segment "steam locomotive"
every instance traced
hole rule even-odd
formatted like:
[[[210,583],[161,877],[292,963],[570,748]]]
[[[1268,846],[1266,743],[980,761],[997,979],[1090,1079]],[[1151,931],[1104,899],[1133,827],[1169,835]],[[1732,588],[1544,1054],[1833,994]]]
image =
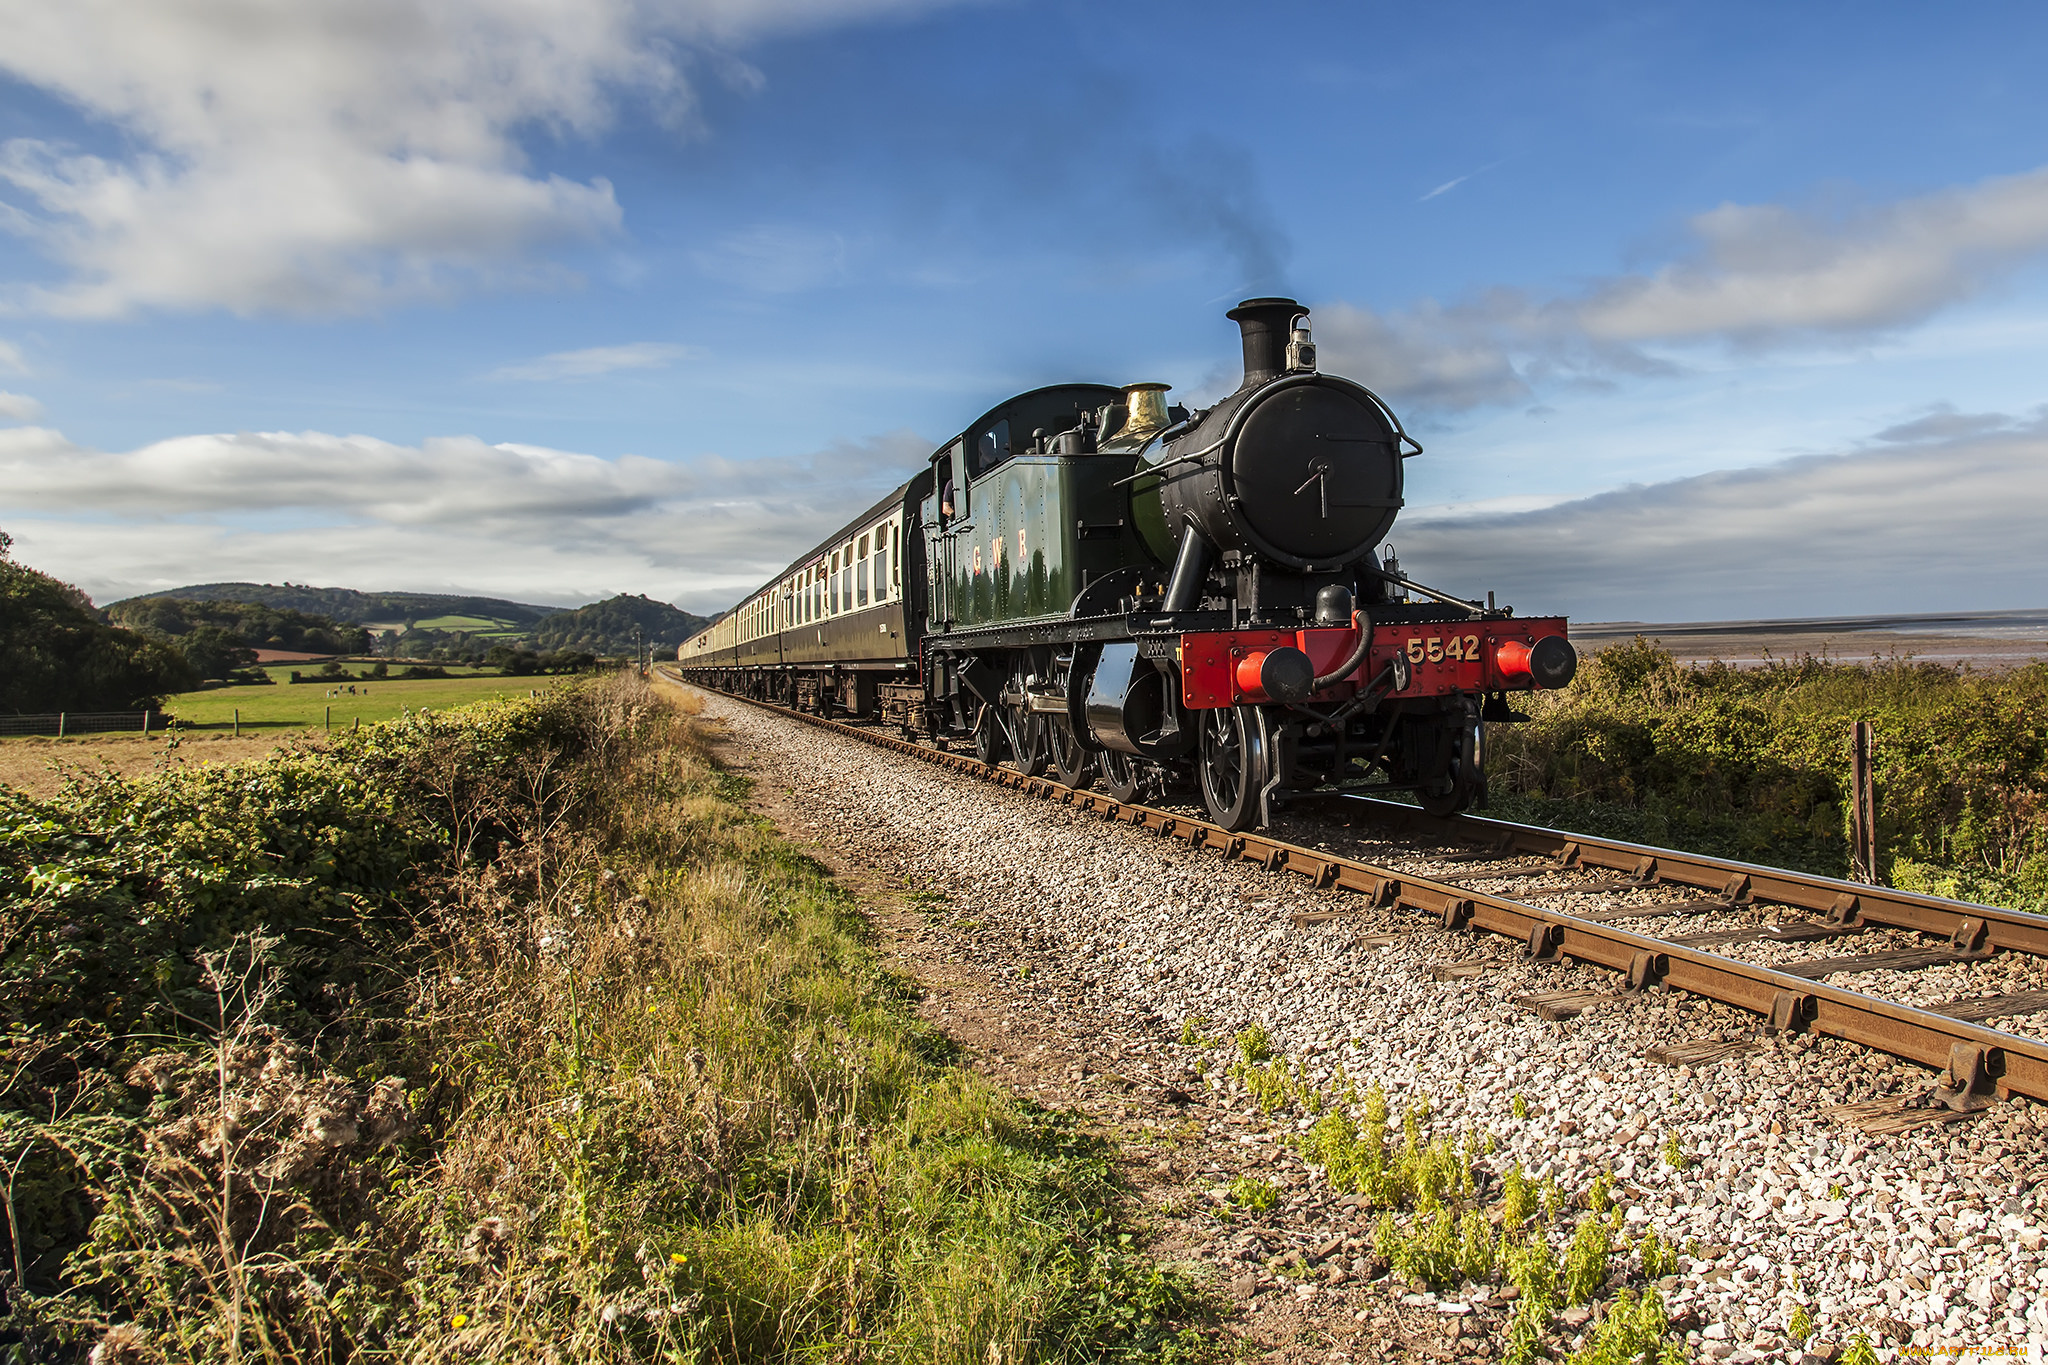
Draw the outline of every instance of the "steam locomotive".
[[[930,456],[928,466],[810,551],[677,652],[683,677],[700,685],[804,709],[893,724],[935,743],[971,740],[981,759],[1140,801],[1192,783],[1213,821],[1234,831],[1268,823],[1287,802],[1343,791],[1410,792],[1433,814],[1460,810],[1482,793],[1485,726],[1518,719],[1507,694],[1566,685],[1578,666],[1563,618],[1527,618],[1411,582],[1384,539],[1403,503],[1404,460],[1422,452],[1384,401],[1357,382],[1318,372],[1307,308],[1288,298],[1257,298],[1229,310],[1241,333],[1245,375],[1236,391],[1206,410],[1167,403],[1167,384],[1066,384],[1029,391],[999,404]]]

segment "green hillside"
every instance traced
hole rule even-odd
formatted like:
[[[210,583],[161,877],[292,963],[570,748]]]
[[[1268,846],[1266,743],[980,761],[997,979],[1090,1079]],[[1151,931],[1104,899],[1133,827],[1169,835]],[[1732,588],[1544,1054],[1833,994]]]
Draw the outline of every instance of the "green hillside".
[[[479,596],[399,592],[365,592],[346,588],[228,582],[184,586],[110,605],[109,611],[151,598],[169,598],[200,602],[239,602],[328,617],[339,622],[362,625],[437,622],[445,617],[470,618],[480,630],[516,629],[530,626],[562,609]]]
[[[154,624],[157,618],[195,614],[169,606],[170,602],[218,604],[222,610],[250,611],[249,604],[278,613],[298,613],[369,628],[370,636],[354,647],[392,658],[456,662],[483,660],[493,649],[612,656],[629,653],[638,643],[671,652],[710,621],[649,597],[624,594],[575,609],[562,609],[493,598],[431,593],[379,592],[288,584],[214,583],[187,586],[112,603],[106,613],[116,621]]]
[[[214,631],[250,649],[272,649],[323,654],[361,653],[369,648],[369,634],[358,625],[340,624],[328,616],[253,602],[156,597],[131,599],[111,605],[105,614],[114,624],[156,638],[180,642],[207,631]]]
[[[552,615],[539,622],[532,632],[533,643],[541,650],[569,649],[605,655],[628,651],[634,646],[636,626],[642,644],[671,651],[706,626],[710,620],[646,597],[622,594],[611,599]]]

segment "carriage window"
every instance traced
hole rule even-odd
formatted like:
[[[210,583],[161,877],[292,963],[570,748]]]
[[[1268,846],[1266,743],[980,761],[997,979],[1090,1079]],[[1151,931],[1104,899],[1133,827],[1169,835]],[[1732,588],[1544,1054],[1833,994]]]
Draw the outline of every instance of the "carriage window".
[[[858,554],[856,558],[855,584],[857,605],[866,606],[869,600],[868,566],[867,562],[870,545],[868,536],[864,536],[860,538]]]
[[[892,525],[891,530],[892,559],[893,569],[892,583],[894,588],[900,592],[901,584],[901,561],[902,557],[900,527]]]
[[[872,576],[874,595],[878,602],[886,599],[888,592],[889,576],[888,572],[889,550],[886,527],[880,527],[875,534],[875,556],[872,566]]]
[[[1011,447],[1009,423],[1004,419],[998,421],[988,430],[981,435],[975,447],[972,477],[980,477],[1011,456]]]

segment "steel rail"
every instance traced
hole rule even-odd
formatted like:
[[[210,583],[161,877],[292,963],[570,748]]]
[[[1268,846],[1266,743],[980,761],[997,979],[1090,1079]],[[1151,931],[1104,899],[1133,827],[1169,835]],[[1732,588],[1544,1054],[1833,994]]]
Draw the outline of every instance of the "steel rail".
[[[1354,891],[1378,906],[1406,907],[1435,915],[1445,928],[1483,930],[1520,940],[1535,961],[1575,960],[1624,973],[1635,992],[1660,984],[1758,1014],[1776,1031],[1805,1031],[1833,1036],[1943,1071],[1934,1096],[1952,1108],[1966,1111],[2015,1094],[2048,1103],[2048,1043],[1515,900],[1440,879],[1382,867],[1253,832],[1233,833],[1202,819],[1112,798],[845,723],[730,693],[719,693],[768,711],[1185,843],[1309,878],[1318,887]],[[1876,889],[1788,872],[1461,815],[1441,820],[1433,830],[1464,838],[1506,835],[1531,850],[1552,839],[1559,854],[1576,843],[1578,864],[1640,872],[1643,858],[1654,859],[1657,874],[1738,868],[1764,899],[1813,908],[1819,889],[1796,901],[1802,887],[1846,887],[1860,897]],[[1890,893],[1920,910],[1967,908],[1988,926],[1991,917],[2041,920],[2018,912]],[[2013,934],[2002,945],[2029,952],[2033,937]],[[1728,890],[1729,877],[1686,883]]]
[[[1524,854],[1550,858],[1565,866],[1608,869],[1645,884],[1685,886],[1712,892],[1727,899],[1782,905],[1822,914],[1830,924],[1845,927],[1882,926],[1945,936],[1957,950],[2005,949],[2048,958],[2048,916],[1954,900],[1754,864],[1470,815],[1432,817],[1417,808],[1374,798],[1352,798],[1343,808],[1405,831],[1458,840],[1507,855]]]

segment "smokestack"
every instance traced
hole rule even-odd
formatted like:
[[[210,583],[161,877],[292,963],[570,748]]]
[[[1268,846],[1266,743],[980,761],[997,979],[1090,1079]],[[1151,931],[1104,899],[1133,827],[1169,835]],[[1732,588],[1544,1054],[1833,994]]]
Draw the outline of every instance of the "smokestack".
[[[1257,298],[1244,301],[1226,315],[1241,327],[1245,372],[1242,388],[1264,383],[1286,372],[1285,354],[1293,319],[1310,311],[1298,302],[1284,298]]]

